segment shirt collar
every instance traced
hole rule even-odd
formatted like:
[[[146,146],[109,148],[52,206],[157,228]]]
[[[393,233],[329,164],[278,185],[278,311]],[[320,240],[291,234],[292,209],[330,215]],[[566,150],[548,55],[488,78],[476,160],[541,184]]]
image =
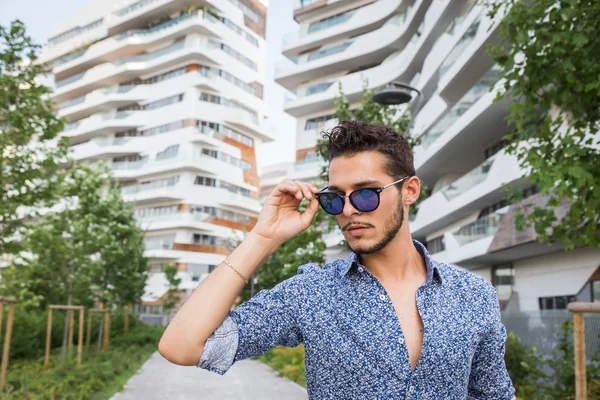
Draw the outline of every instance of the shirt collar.
[[[441,264],[432,258],[423,244],[418,241],[413,239],[413,243],[415,247],[425,261],[427,272],[427,282],[436,279],[440,284],[443,283]],[[340,266],[339,270],[340,276],[345,276],[353,266],[361,266],[357,253],[352,252],[347,258],[345,262]]]

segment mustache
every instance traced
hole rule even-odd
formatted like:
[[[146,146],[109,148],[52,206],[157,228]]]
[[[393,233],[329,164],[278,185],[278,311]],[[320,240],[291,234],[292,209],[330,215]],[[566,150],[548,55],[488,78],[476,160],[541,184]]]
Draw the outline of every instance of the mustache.
[[[374,226],[370,224],[366,223],[356,222],[349,222],[341,228],[343,232],[344,231],[348,230],[348,228],[352,227],[356,227],[356,226],[373,228]]]

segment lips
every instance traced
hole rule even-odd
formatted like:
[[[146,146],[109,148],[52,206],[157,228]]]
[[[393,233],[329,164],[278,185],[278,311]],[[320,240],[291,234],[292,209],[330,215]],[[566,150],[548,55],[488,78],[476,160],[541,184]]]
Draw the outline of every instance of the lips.
[[[350,234],[354,236],[358,236],[366,232],[369,228],[370,227],[354,225],[356,226],[351,226],[346,229]]]

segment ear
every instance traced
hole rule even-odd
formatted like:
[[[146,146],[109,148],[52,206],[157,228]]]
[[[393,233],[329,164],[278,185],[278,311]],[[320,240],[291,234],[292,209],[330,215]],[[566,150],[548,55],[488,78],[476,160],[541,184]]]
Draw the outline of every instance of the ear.
[[[402,187],[402,195],[403,193],[402,200],[404,206],[409,206],[415,203],[418,199],[421,192],[421,184],[419,178],[415,176],[412,176],[404,182],[404,184]]]

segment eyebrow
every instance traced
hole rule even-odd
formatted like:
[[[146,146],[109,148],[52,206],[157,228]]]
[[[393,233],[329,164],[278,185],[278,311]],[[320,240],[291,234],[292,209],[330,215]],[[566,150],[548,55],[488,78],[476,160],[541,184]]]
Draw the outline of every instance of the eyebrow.
[[[359,182],[353,184],[352,187],[354,189],[360,188],[369,185],[374,185],[378,187],[381,185],[379,181],[373,180],[368,180]],[[342,192],[341,188],[338,187],[334,185],[332,185],[327,188],[329,191]]]

